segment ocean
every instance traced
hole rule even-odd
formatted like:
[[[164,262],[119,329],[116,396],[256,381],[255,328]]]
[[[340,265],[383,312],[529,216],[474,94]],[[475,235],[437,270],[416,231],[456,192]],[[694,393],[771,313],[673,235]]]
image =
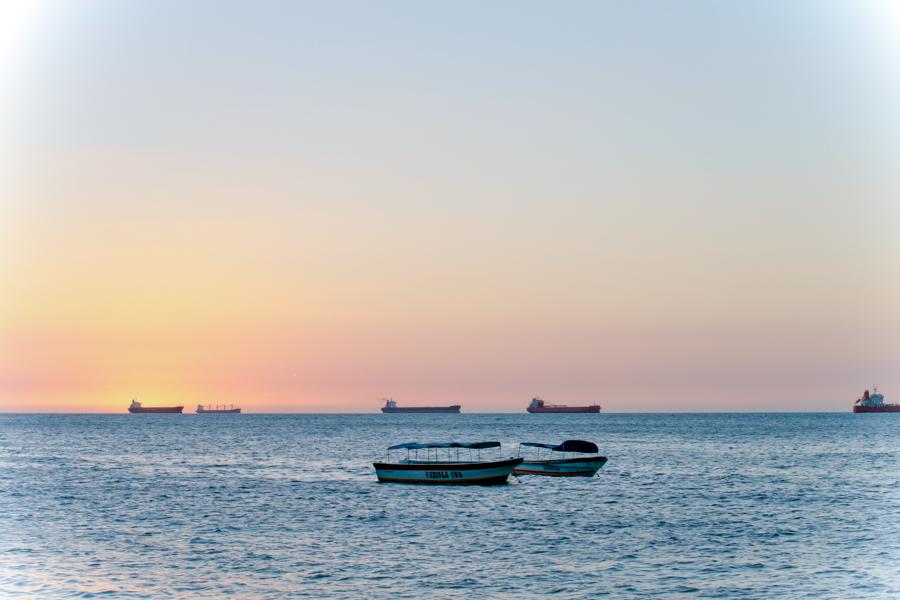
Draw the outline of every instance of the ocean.
[[[333,597],[338,598],[525,598],[551,595],[560,598],[900,598],[900,414],[653,414],[531,415],[522,413],[441,415],[0,415],[0,597],[221,598]],[[371,461],[382,458],[388,445],[410,441],[502,441],[504,455],[513,454],[519,441],[558,442],[569,438],[595,441],[610,461],[594,478],[525,477],[497,487],[428,487],[376,483]]]

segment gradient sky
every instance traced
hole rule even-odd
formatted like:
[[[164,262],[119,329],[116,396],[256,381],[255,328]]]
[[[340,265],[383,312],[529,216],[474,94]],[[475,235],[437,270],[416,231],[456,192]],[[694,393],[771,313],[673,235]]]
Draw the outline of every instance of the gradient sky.
[[[847,410],[865,386],[880,385],[889,400],[900,401],[900,13],[894,2],[242,2],[109,1],[11,2],[0,15],[0,320],[0,411],[122,412],[133,396],[149,404],[236,403],[249,411],[375,411],[382,395],[406,404],[461,402],[464,411],[521,411],[535,394],[555,403],[601,403],[607,411],[746,410]]]

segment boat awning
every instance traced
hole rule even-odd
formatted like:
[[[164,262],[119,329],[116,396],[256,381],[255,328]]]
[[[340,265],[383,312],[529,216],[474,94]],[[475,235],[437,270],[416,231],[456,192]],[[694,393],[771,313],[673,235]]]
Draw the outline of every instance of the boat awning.
[[[596,444],[587,441],[579,440],[568,440],[558,445],[540,443],[524,442],[520,444],[522,446],[544,448],[560,452],[593,453],[598,453],[599,450]]]
[[[470,443],[450,442],[419,443],[412,442],[390,446],[387,450],[412,449],[441,448],[458,448],[481,449],[496,447],[501,447],[500,442],[492,441],[487,441],[483,442],[474,442]]]

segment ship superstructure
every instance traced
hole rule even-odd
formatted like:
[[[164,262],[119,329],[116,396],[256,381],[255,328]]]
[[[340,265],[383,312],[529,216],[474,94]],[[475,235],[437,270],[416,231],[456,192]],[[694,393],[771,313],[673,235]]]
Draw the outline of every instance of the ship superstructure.
[[[900,404],[889,404],[885,403],[883,394],[879,393],[877,387],[873,387],[873,392],[870,394],[869,390],[865,390],[863,396],[856,400],[853,407],[853,412],[857,413],[896,412],[900,412]]]

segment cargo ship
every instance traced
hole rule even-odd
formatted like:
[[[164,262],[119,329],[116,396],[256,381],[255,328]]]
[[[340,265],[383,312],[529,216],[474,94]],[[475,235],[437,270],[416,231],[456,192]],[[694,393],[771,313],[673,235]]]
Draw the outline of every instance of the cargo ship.
[[[175,413],[180,414],[183,410],[184,406],[162,407],[145,407],[134,399],[128,409],[128,413]]]
[[[460,413],[461,405],[455,405],[440,407],[398,407],[395,401],[391,399],[385,399],[385,406],[380,410],[384,413]]]
[[[546,404],[541,398],[533,398],[526,410],[530,413],[599,413],[601,410],[601,406],[596,404],[588,406],[576,406],[556,405]]]
[[[237,406],[237,408],[232,405],[224,406],[226,405],[216,405],[215,407],[209,406],[203,407],[205,406],[198,403],[196,413],[199,414],[241,414],[241,408]]]
[[[900,404],[888,404],[884,403],[884,395],[878,392],[877,387],[873,387],[873,391],[871,395],[868,390],[865,390],[863,396],[854,402],[853,413],[876,413],[893,412],[900,413]]]

